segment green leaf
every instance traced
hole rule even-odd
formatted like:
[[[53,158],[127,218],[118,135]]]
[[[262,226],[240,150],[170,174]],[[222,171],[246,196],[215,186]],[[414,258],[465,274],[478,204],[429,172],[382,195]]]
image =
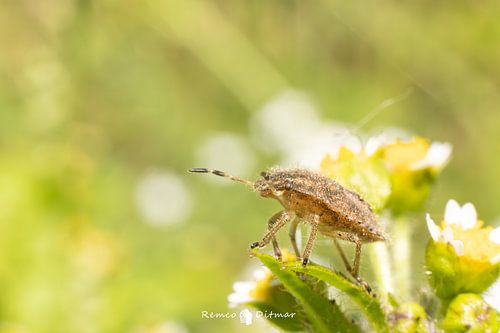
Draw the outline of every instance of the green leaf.
[[[281,329],[288,332],[294,332],[305,331],[305,326],[302,317],[301,319],[300,313],[290,313],[290,317],[282,317],[270,315],[268,314],[283,314],[283,310],[275,306],[264,302],[249,302],[248,305],[253,307],[260,311],[262,316]]]
[[[313,290],[307,285],[291,270],[283,269],[283,263],[277,260],[273,257],[269,255],[253,251],[253,252],[271,271],[281,282],[293,296],[297,298],[303,307],[306,316],[312,326],[312,331],[317,332],[336,332],[362,332],[359,328],[345,317],[338,306]]]
[[[337,273],[325,267],[311,263],[304,267],[298,262],[285,263],[285,266],[289,269],[297,272],[301,272],[314,277],[331,285],[348,295],[352,300],[354,302],[359,305],[361,310],[366,316],[369,321],[377,332],[388,332],[389,330],[386,320],[386,316],[378,299],[368,293],[360,286],[349,281]]]

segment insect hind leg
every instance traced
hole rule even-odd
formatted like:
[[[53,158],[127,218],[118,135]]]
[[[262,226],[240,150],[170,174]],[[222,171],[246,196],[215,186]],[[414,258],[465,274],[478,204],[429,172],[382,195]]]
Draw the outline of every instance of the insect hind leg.
[[[362,243],[357,236],[344,232],[335,232],[334,243],[337,249],[346,268],[346,269],[355,280],[359,284],[369,293],[371,292],[371,288],[366,281],[365,281],[358,275],[359,271],[361,255],[361,251]],[[338,239],[346,240],[354,243],[356,247],[354,260],[352,266],[349,263],[348,259],[337,240]]]

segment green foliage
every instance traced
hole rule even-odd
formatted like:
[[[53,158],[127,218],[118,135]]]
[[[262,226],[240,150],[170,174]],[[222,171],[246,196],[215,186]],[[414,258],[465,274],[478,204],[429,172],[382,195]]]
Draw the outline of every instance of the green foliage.
[[[329,301],[322,295],[315,291],[303,281],[291,270],[282,269],[282,263],[270,256],[262,253],[254,252],[257,257],[263,262],[280,281],[287,290],[295,297],[299,300],[307,319],[308,324],[310,325],[313,332],[361,332],[359,328],[348,320],[342,312],[337,304]]]
[[[372,294],[367,293],[365,289],[361,286],[351,282],[341,275],[325,267],[319,265],[313,264],[303,267],[300,262],[285,264],[286,268],[294,271],[303,273],[316,278],[327,283],[349,296],[354,303],[359,306],[359,309],[363,312],[370,323],[375,329],[378,332],[388,332],[388,328],[385,319],[385,314],[379,300]]]

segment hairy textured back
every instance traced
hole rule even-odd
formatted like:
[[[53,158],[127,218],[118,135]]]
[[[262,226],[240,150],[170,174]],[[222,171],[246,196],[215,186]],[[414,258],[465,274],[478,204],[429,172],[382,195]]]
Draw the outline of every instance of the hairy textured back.
[[[277,190],[289,190],[298,192],[308,196],[313,200],[318,201],[330,210],[335,212],[344,222],[353,223],[359,228],[365,229],[366,232],[384,238],[383,234],[379,229],[376,218],[369,204],[362,199],[358,194],[345,188],[335,181],[318,173],[303,169],[280,169],[276,168],[269,171],[269,180]]]

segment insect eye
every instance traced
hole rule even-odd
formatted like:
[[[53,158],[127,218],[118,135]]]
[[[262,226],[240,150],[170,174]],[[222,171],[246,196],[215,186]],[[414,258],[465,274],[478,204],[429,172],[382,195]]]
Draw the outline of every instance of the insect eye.
[[[269,180],[270,176],[269,178],[269,173],[264,171],[259,174],[266,180]]]

